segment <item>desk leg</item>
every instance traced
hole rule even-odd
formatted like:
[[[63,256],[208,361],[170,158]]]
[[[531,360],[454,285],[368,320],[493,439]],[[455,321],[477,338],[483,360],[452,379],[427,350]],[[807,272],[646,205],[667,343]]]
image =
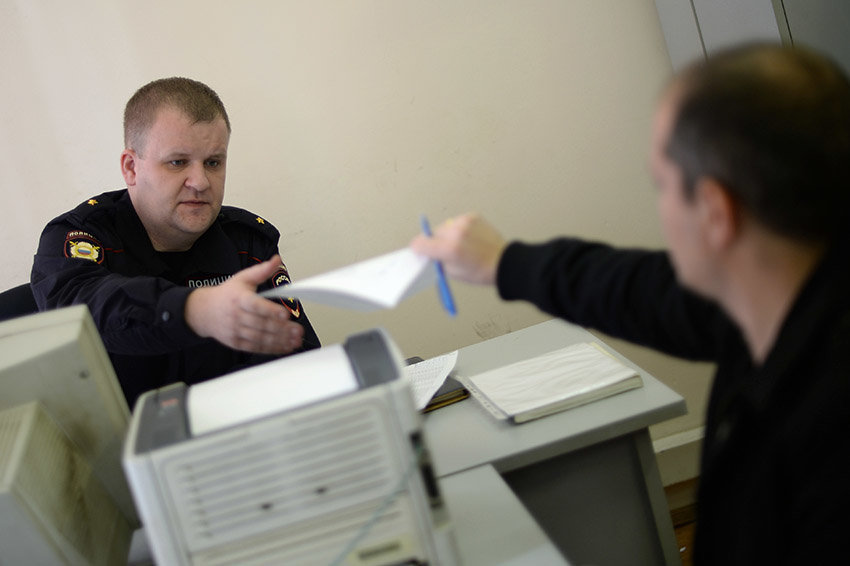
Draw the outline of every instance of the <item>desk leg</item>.
[[[651,511],[653,515],[665,563],[669,565],[681,566],[681,558],[670,511],[658,468],[655,454],[648,428],[633,435],[633,436],[644,479],[646,491]]]
[[[503,473],[504,479],[550,538],[570,563],[591,564],[595,566],[681,564],[672,524],[649,437],[648,431],[644,430],[525,467]]]

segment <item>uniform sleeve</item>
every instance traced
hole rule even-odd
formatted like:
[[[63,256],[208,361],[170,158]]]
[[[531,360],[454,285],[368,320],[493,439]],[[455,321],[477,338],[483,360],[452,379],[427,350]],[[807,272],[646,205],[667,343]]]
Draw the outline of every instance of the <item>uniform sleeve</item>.
[[[79,304],[87,304],[107,350],[115,354],[153,355],[171,352],[204,341],[187,326],[184,317],[184,307],[190,289],[173,284],[162,278],[141,275],[130,277],[110,271],[107,250],[101,244],[102,236],[89,227],[81,228],[66,220],[58,220],[50,223],[43,231],[31,274],[32,291],[41,311]]]
[[[306,351],[321,347],[321,342],[307,315],[301,302],[297,299],[283,298],[269,299],[280,303],[289,311],[291,320],[300,323],[304,329],[303,345],[299,352]],[[286,265],[282,262],[279,268],[268,281],[258,288],[259,292],[291,283],[291,280]],[[278,251],[277,247],[274,247],[272,253],[269,253],[266,259],[273,257]]]
[[[678,285],[667,253],[632,250],[616,250],[606,245],[565,238],[535,245],[513,242],[506,249],[498,266],[497,287],[502,299],[529,301],[545,312],[602,332],[677,356],[693,360],[710,360],[715,358],[720,326],[728,324],[728,320],[714,304],[700,298]]]
[[[276,255],[280,255],[278,243],[279,239],[279,231],[265,220],[259,224],[254,224],[260,217],[249,212],[238,209],[230,208],[227,210],[252,228],[251,232],[253,236],[249,245],[251,257],[258,263],[269,260]],[[302,352],[321,347],[320,341],[300,301],[293,299],[269,299],[280,303],[290,311],[290,319],[300,324],[304,329],[303,346],[296,352]],[[281,255],[281,264],[279,268],[270,279],[258,287],[259,292],[291,283],[289,272]],[[250,363],[259,363],[265,359],[255,354]]]

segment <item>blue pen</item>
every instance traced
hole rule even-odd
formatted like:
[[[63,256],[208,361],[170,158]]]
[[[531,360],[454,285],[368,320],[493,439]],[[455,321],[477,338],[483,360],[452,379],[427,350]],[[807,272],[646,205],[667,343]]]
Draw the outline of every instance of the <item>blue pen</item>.
[[[437,275],[437,284],[441,300],[446,311],[452,316],[456,316],[456,309],[441,262],[434,261]],[[431,237],[432,235],[429,223],[425,215],[423,213],[421,220],[422,231],[426,236]]]

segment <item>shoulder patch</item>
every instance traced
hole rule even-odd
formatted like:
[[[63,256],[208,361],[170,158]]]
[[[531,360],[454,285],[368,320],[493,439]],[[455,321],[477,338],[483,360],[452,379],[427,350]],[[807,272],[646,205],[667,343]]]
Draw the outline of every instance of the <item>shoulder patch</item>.
[[[274,288],[290,284],[291,280],[286,267],[282,262],[272,277],[272,284]],[[301,318],[302,310],[300,302],[294,298],[279,298],[280,302],[289,310],[293,318],[296,319]]]
[[[222,206],[220,216],[223,222],[234,222],[248,227],[261,233],[274,242],[277,242],[280,236],[279,231],[265,218],[246,210],[240,208],[229,206]]]
[[[88,218],[94,215],[109,211],[114,208],[115,203],[124,191],[117,191],[107,192],[90,198],[82,202],[69,213],[80,221],[84,221]]]
[[[99,241],[93,236],[85,231],[73,230],[66,234],[64,245],[64,253],[65,257],[93,261],[99,264],[103,263],[104,255],[103,248]]]

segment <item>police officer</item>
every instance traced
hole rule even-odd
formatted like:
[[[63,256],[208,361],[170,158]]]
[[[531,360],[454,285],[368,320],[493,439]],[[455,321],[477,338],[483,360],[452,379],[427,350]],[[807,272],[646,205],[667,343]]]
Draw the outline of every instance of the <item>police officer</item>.
[[[81,303],[89,306],[130,406],[142,392],[178,381],[191,384],[281,356],[319,347],[319,340],[298,300],[271,301],[260,297],[256,291],[289,283],[288,271],[278,255],[279,232],[263,217],[235,207],[223,206],[227,151],[231,129],[228,115],[218,95],[204,84],[184,77],[155,80],[139,89],[126,104],[124,119],[125,148],[121,154],[121,170],[128,188],[98,195],[51,221],[43,231],[31,275],[32,290],[41,311]]]

